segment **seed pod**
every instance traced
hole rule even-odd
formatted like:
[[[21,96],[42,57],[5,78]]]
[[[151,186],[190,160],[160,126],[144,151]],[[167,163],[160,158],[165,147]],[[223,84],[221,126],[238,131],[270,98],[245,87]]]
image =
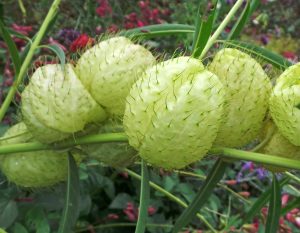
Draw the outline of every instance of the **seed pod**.
[[[126,167],[133,164],[136,159],[137,155],[137,151],[135,151],[132,147],[127,144],[129,143],[121,142],[116,143],[106,143],[96,144],[82,145],[81,147],[84,152],[90,157],[95,159],[107,165],[114,167]],[[98,133],[112,133],[123,132],[123,126],[120,120],[114,119],[108,119],[101,127]]]
[[[148,69],[142,78],[137,81],[133,86],[127,99],[127,103],[123,121],[124,125],[125,131],[129,139],[129,144],[139,151],[139,155],[148,162],[156,166],[168,169],[177,169],[182,168],[202,158],[210,148],[217,134],[222,117],[224,96],[222,85],[217,76],[204,69],[202,64],[199,60],[188,57],[180,57],[160,63]]]
[[[71,65],[67,65],[63,68],[59,65],[46,65],[37,69],[32,76],[29,84],[22,93],[22,112],[24,121],[31,132],[40,142],[49,143],[61,140],[68,137],[74,133],[83,130],[86,124],[93,122],[100,122],[106,119],[106,114],[102,107],[95,102],[91,96],[78,79]]]
[[[145,69],[154,63],[155,59],[151,53],[142,46],[134,44],[128,39],[124,37],[116,37],[101,42],[86,51],[78,61],[76,68],[76,72],[85,87],[99,104],[105,107],[109,114],[123,116],[125,107],[125,99],[133,83],[141,76]]]
[[[300,89],[300,63],[298,63],[290,67],[284,72],[280,76],[277,80],[277,82],[271,95],[270,102],[270,109],[271,115],[274,121],[277,126],[280,133],[285,137],[293,144],[297,146],[300,146]]]
[[[8,180],[20,186],[34,188],[51,186],[66,179],[68,169],[67,152],[58,152],[48,150],[50,151],[24,152],[4,155],[0,155],[2,158],[0,166],[3,173],[7,176]],[[22,122],[11,127],[0,140],[0,145],[8,145],[17,143],[34,142],[33,136],[27,129],[26,125]],[[80,162],[80,156],[74,156],[78,163]]]
[[[266,135],[272,134],[266,145],[262,147],[259,151],[261,153],[273,155],[276,155],[282,157],[298,160],[300,160],[300,147],[296,146],[291,143],[283,136],[281,134],[275,124],[271,121],[270,121],[268,122],[267,122],[264,128],[262,136],[262,140],[263,139],[268,136]],[[264,165],[267,169],[273,172],[283,172],[287,170],[284,168],[279,167],[275,166]]]
[[[271,83],[268,77],[260,65],[252,58],[248,55],[236,49],[227,48],[219,51],[214,58],[212,62],[209,66],[209,70],[217,75],[224,86],[225,92],[225,101],[223,121],[220,128],[217,138],[214,144],[221,146],[236,147],[241,147],[252,141],[258,134],[262,126],[265,115],[268,108],[268,101],[271,90]]]

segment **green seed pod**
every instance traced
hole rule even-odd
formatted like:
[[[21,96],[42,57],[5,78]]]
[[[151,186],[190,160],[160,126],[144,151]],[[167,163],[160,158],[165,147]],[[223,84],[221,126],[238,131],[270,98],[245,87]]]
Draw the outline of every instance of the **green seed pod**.
[[[225,92],[225,101],[223,123],[222,123],[216,140],[214,144],[221,146],[236,147],[241,147],[252,141],[258,134],[262,126],[265,115],[268,108],[268,101],[272,86],[268,77],[258,62],[257,62],[248,55],[236,49],[227,48],[219,51],[214,58],[212,62],[209,66],[209,70],[217,75],[224,86]]]
[[[99,104],[105,107],[109,114],[123,116],[125,107],[125,100],[133,83],[141,76],[145,69],[155,63],[155,59],[151,53],[142,46],[134,44],[128,39],[124,37],[116,37],[101,42],[84,52],[78,62],[76,68],[76,72],[85,87]]]
[[[65,65],[64,69],[59,65],[46,65],[37,69],[32,76],[29,84],[22,93],[22,109],[23,119],[29,129],[36,138],[38,140],[45,143],[49,143],[61,140],[68,137],[76,132],[84,129],[85,125],[92,122],[100,122],[106,119],[106,114],[102,107],[96,103],[77,77],[71,65]]]
[[[59,182],[63,181],[67,178],[68,164],[67,158],[68,154],[65,152],[58,152],[48,150],[50,151],[24,152],[4,155],[0,155],[2,158],[0,166],[3,173],[7,176],[8,180],[22,187],[35,188],[51,186]],[[6,145],[18,143],[30,142],[34,142],[33,136],[27,129],[26,125],[22,122],[11,127],[0,140],[0,145]],[[80,162],[80,156],[74,156],[78,163]]]
[[[220,124],[223,111],[224,94],[223,87],[217,76],[206,70],[200,61],[196,59],[188,57],[180,57],[160,63],[148,69],[145,73],[143,77],[136,82],[131,89],[126,101],[127,103],[123,121],[125,131],[129,139],[129,144],[139,151],[139,155],[148,162],[156,166],[168,169],[177,169],[182,168],[200,159],[207,153],[216,137]]]
[[[91,157],[107,165],[114,167],[126,167],[133,164],[136,159],[137,155],[137,151],[135,151],[132,147],[127,144],[129,143],[122,142],[117,143],[106,143],[96,144],[82,145],[81,147],[84,152]],[[120,120],[112,119],[108,119],[101,127],[98,133],[112,133],[123,132],[123,126]]]
[[[280,76],[277,80],[277,82],[271,95],[270,102],[270,109],[271,115],[281,134],[289,140],[293,145],[300,146],[300,89],[300,63],[298,63],[290,67],[284,72]]]
[[[281,157],[289,158],[291,159],[300,160],[300,147],[296,146],[291,143],[283,136],[281,134],[278,130],[278,129],[272,121],[269,121],[265,126],[263,132],[262,139],[266,138],[271,132],[272,134],[266,145],[265,145],[258,151],[261,153],[280,156]],[[265,165],[265,167],[269,170],[273,172],[283,172],[287,170],[284,168],[272,166]]]

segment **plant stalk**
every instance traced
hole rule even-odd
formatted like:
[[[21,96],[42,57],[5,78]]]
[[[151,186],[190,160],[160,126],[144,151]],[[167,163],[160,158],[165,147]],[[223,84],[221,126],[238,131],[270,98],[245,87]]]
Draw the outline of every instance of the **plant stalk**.
[[[214,33],[210,38],[204,48],[199,58],[200,59],[202,59],[214,43],[225,28],[226,26],[233,17],[242,4],[244,0],[238,0],[226,16],[222,22]]]
[[[29,66],[35,51],[43,37],[51,20],[55,14],[61,1],[62,0],[54,0],[48,13],[39,30],[35,39],[32,44],[24,61],[21,67],[16,79],[13,84],[10,88],[8,93],[0,109],[0,121],[2,121],[14,97],[17,91],[18,87],[21,83],[26,72],[28,67]]]

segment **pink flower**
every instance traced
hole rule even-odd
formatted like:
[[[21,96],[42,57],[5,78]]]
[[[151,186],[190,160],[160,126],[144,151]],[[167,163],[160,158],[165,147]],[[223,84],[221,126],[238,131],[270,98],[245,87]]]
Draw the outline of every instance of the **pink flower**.
[[[22,34],[28,36],[31,31],[33,30],[33,27],[31,26],[24,26],[18,25],[14,23],[13,25],[12,23],[12,29],[17,32]]]
[[[119,215],[112,213],[107,215],[107,219],[111,220],[115,220],[119,219]]]
[[[70,50],[71,52],[75,52],[82,49],[87,48],[85,47],[90,46],[94,43],[94,39],[90,37],[86,34],[84,34],[80,35],[76,40],[74,40],[70,46]]]
[[[150,216],[156,213],[157,209],[155,207],[151,206],[149,206],[148,209],[148,215],[150,215]]]
[[[137,221],[138,217],[138,208],[136,208],[132,202],[128,202],[126,207],[123,211],[129,220],[129,221],[133,222]]]
[[[97,16],[104,17],[107,15],[112,13],[112,9],[108,1],[109,0],[99,0],[99,5],[96,9],[96,13],[99,15]]]
[[[117,25],[116,24],[112,24],[108,27],[107,31],[108,29],[108,32],[115,33],[119,30]]]
[[[289,199],[289,195],[287,194],[283,194],[281,200],[282,207],[286,206],[287,203]]]

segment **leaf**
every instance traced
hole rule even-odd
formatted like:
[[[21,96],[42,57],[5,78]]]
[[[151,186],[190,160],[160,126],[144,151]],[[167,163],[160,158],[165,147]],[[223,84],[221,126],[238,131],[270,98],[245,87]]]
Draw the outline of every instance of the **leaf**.
[[[135,233],[144,233],[146,229],[147,218],[148,214],[148,208],[150,196],[149,179],[149,174],[147,165],[145,161],[143,159],[141,165],[142,172],[141,177],[142,177],[141,181],[141,185],[140,202],[138,219],[135,231]]]
[[[277,68],[283,70],[292,65],[292,63],[280,55],[272,52],[266,49],[253,44],[248,43],[240,41],[233,40],[223,41],[225,40],[220,40],[216,42],[219,42],[224,43],[226,46],[236,48],[242,50],[247,53],[251,55],[255,56],[273,65]]]
[[[77,168],[76,163],[71,153],[69,151],[68,160],[68,175],[67,186],[65,203],[62,216],[59,227],[58,232],[59,233],[67,233],[72,232],[72,228],[73,228],[76,222],[79,215],[80,198],[79,179],[78,169]]]
[[[195,199],[192,202],[184,211],[180,216],[176,222],[173,229],[172,233],[176,233],[178,232],[190,222],[196,214],[207,201],[213,190],[219,181],[220,181],[224,174],[227,166],[229,164],[221,159],[218,159],[217,161],[211,170],[209,175],[207,177],[203,185],[196,195]]]
[[[50,227],[44,211],[41,206],[35,206],[27,212],[26,217],[26,224],[28,227],[29,228],[34,228],[36,233],[50,233]]]
[[[17,223],[14,224],[13,229],[13,233],[28,233],[27,229],[21,224],[17,222]]]
[[[193,50],[192,56],[196,58],[200,56],[211,34],[213,27],[214,20],[215,18],[218,1],[219,0],[217,0],[214,7],[211,10],[206,20],[204,16],[200,16],[200,9],[201,1],[199,1],[199,7],[197,16],[196,29],[195,33],[194,34],[194,38],[192,48],[192,52]]]
[[[64,68],[66,59],[65,56],[65,54],[62,48],[59,46],[55,44],[51,44],[53,45],[42,45],[38,47],[41,47],[46,48],[50,50],[56,54],[60,61],[61,66]]]
[[[194,33],[194,26],[187,25],[181,24],[156,24],[158,25],[153,25],[141,27],[125,31],[120,33],[121,36],[132,37],[152,38],[153,37],[164,36],[181,34]]]
[[[18,216],[18,210],[16,202],[12,200],[2,199],[0,201],[0,227],[3,228],[7,228],[13,224],[13,223]]]
[[[299,208],[300,204],[300,197],[298,197],[293,200],[288,202],[288,204],[283,208],[282,208],[281,212],[281,216],[283,216],[287,214],[287,213],[295,208]]]
[[[260,196],[255,202],[247,213],[243,220],[243,224],[250,222],[257,213],[258,212],[260,211],[262,207],[266,205],[266,204],[270,199],[272,188],[268,188],[264,193],[260,195]],[[286,177],[284,178],[278,182],[279,187],[283,187],[285,185],[289,182],[290,178]]]
[[[15,73],[18,74],[20,70],[21,65],[21,61],[19,55],[16,45],[13,40],[6,28],[2,20],[0,20],[0,29],[1,35],[3,38],[7,46],[13,63],[15,68]]]
[[[228,36],[228,40],[232,40],[237,38],[239,36],[245,25],[251,16],[258,6],[260,2],[260,0],[254,0],[252,1],[248,0],[243,12],[233,27],[229,35]]]
[[[275,173],[273,173],[273,177],[272,186],[271,196],[269,204],[268,217],[267,216],[266,228],[265,233],[276,233],[279,226],[279,222],[281,206],[281,189],[278,181],[276,177]]]

